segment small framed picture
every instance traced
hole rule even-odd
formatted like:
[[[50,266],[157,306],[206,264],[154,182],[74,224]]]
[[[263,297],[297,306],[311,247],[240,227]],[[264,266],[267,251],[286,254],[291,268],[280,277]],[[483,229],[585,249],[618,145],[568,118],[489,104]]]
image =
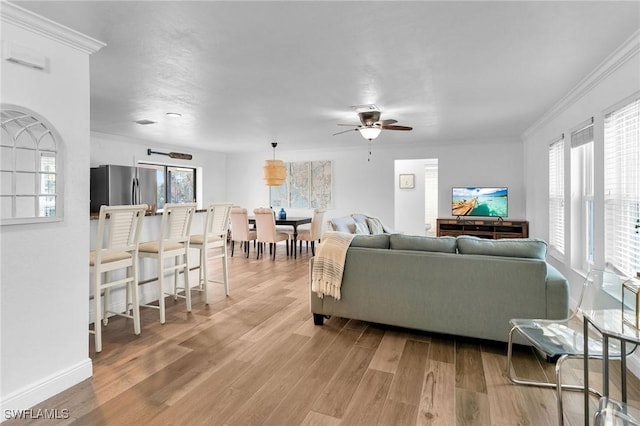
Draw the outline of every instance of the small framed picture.
[[[415,174],[400,174],[399,177],[399,185],[400,189],[411,189],[415,187]]]

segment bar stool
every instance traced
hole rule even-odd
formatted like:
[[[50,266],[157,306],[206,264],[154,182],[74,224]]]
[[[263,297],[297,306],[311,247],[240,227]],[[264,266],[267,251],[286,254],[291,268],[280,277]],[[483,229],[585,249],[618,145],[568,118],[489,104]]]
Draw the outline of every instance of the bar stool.
[[[133,319],[134,325],[134,332],[137,336],[141,333],[138,294],[138,250],[139,236],[147,205],[135,205],[133,206],[101,206],[97,231],[96,250],[90,252],[89,262],[90,270],[93,274],[92,285],[95,310],[94,329],[89,332],[95,335],[95,352],[102,352],[101,326],[100,321],[106,326],[108,321],[106,314],[110,313]],[[109,311],[109,300],[110,288],[125,284],[127,291],[124,313]],[[111,272],[125,268],[125,277],[111,281]],[[101,305],[101,294],[104,290],[104,309]],[[109,216],[109,225],[107,230],[106,221]],[[130,304],[132,313],[128,314]]]
[[[203,234],[190,235],[190,248],[194,248],[200,250],[200,257],[199,282],[198,286],[191,288],[196,290],[203,291],[204,294],[205,304],[208,304],[207,282],[221,283],[224,285],[225,295],[229,295],[227,263],[227,246],[226,241],[229,228],[232,203],[222,203],[218,204],[211,204],[208,206],[203,228]],[[212,259],[222,259],[223,281],[208,280],[208,261]],[[217,254],[211,255],[211,250],[216,250]]]
[[[160,239],[156,241],[147,242],[139,244],[139,256],[145,258],[152,258],[157,260],[158,294],[158,306],[152,305],[140,305],[160,310],[160,323],[165,324],[165,296],[170,294],[164,292],[164,277],[166,272],[174,271],[174,300],[178,297],[184,297],[186,301],[187,312],[191,312],[191,300],[189,288],[189,267],[188,260],[190,229],[193,215],[196,208],[196,203],[187,203],[183,204],[165,204],[162,216]],[[183,274],[185,296],[178,295],[178,275],[181,270]],[[175,258],[173,265],[165,266],[166,258]]]

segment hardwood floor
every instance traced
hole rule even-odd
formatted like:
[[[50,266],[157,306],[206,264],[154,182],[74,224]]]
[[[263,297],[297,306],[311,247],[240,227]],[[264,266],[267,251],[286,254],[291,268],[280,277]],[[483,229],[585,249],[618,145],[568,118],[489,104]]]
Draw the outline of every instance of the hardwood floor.
[[[204,305],[200,293],[193,292],[193,313],[186,313],[183,300],[167,299],[167,323],[160,326],[157,310],[142,309],[142,335],[133,335],[130,319],[112,318],[103,333],[103,352],[95,354],[92,337],[87,336],[94,365],[94,376],[34,408],[68,410],[69,418],[47,422],[51,424],[106,425],[146,424],[157,425],[417,425],[556,425],[556,403],[553,390],[511,385],[503,375],[506,358],[506,344],[412,331],[333,317],[322,327],[314,326],[308,307],[308,261],[311,253],[303,252],[296,260],[286,257],[282,246],[275,262],[266,257],[256,260],[253,248],[249,260],[239,250],[229,259],[231,296],[225,298],[222,285],[210,284],[211,305]],[[529,348],[517,347],[513,358],[518,375],[542,379],[553,377],[553,365],[540,360]],[[565,424],[583,425],[582,393],[565,392]],[[576,361],[566,376],[581,381],[581,361]],[[637,402],[640,396],[637,380],[629,380],[630,399]],[[592,371],[597,388],[600,364],[594,360]],[[221,274],[218,262],[210,263],[211,276]],[[29,423],[23,420],[10,420],[6,425]]]

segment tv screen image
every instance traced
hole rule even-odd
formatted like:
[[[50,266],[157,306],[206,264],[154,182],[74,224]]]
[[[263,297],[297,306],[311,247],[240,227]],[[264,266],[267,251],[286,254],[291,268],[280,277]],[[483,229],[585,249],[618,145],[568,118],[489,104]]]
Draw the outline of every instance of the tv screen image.
[[[457,187],[452,189],[452,215],[457,216],[472,216],[495,217],[507,218],[508,212],[508,189],[505,187]]]

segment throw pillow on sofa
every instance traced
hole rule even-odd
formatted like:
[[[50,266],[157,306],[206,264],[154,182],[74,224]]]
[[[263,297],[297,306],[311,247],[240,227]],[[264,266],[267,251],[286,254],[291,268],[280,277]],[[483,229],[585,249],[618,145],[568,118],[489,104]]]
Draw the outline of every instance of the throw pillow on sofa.
[[[463,236],[457,237],[457,242],[458,252],[462,254],[472,254],[527,258],[545,260],[547,251],[547,243],[543,240],[532,238],[524,238],[504,239],[490,240],[472,236]]]
[[[364,234],[369,235],[370,233],[370,231],[366,223],[367,222],[356,222],[355,225],[355,234]]]
[[[437,237],[416,236],[399,234],[392,234],[390,237],[390,249],[401,250],[426,251],[433,252],[456,253],[456,238],[451,236]]]
[[[366,220],[366,224],[367,224],[371,234],[375,235],[379,234],[383,234],[384,232],[383,226],[380,220],[376,218],[367,218]]]

